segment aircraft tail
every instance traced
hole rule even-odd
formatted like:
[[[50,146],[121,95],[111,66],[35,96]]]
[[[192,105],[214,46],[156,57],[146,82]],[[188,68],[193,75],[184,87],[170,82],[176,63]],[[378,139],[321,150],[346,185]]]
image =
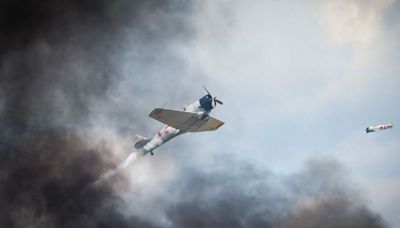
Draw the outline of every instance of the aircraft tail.
[[[136,135],[134,141],[134,147],[137,149],[142,149],[150,140],[151,142],[151,139],[144,137],[140,135]]]

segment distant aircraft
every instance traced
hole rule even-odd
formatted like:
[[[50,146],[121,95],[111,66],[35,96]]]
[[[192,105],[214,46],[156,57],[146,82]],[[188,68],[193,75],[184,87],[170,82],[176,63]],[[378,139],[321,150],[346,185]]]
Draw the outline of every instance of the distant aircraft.
[[[394,122],[392,121],[387,124],[382,124],[378,125],[370,126],[366,128],[366,133],[375,132],[381,131],[386,129],[393,128],[394,124]]]
[[[217,103],[223,105],[223,102],[212,96],[204,86],[203,87],[208,94],[191,104],[187,106],[181,111],[158,108],[154,109],[149,115],[151,117],[165,124],[167,124],[151,138],[146,138],[137,134],[134,146],[141,156],[149,153],[152,155],[155,149],[173,138],[187,132],[191,132],[214,131],[225,123],[221,121],[209,116],[212,109],[216,107]]]

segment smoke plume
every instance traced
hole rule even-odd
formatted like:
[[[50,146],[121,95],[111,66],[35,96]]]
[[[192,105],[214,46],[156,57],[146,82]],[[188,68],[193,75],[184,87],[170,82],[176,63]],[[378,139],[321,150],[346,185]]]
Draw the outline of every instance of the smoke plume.
[[[104,173],[113,168],[131,152],[130,135],[147,130],[146,117],[142,112],[153,105],[143,101],[144,95],[149,101],[161,94],[151,94],[156,90],[163,95],[162,88],[169,85],[185,84],[183,61],[170,49],[174,42],[186,42],[196,35],[190,25],[190,15],[196,5],[192,2],[179,0],[173,1],[152,0],[148,1],[131,1],[75,0],[64,2],[49,0],[6,1],[0,2],[0,218],[0,227],[322,227],[384,227],[381,217],[368,208],[359,193],[346,178],[346,173],[337,162],[315,160],[308,163],[303,171],[291,176],[280,176],[233,159],[217,158],[208,168],[200,167],[192,162],[174,164],[172,157],[168,160],[143,158],[127,169],[96,185],[91,185]],[[182,97],[182,91],[169,91],[171,98]]]
[[[166,206],[165,210],[172,227],[381,227],[385,226],[380,216],[367,208],[359,191],[353,188],[350,180],[346,177],[347,172],[337,161],[328,159],[309,161],[303,170],[296,174],[285,176],[277,175],[228,158],[215,161],[216,169],[206,170],[202,167],[185,169],[182,176],[176,179],[178,183],[171,184],[170,194],[178,200]],[[234,170],[227,163],[234,164]]]

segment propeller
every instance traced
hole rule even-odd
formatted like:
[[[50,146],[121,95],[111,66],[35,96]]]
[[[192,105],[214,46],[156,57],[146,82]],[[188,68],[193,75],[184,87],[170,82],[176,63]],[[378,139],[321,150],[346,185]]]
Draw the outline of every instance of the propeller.
[[[202,86],[207,93],[207,94],[211,96],[210,92],[208,91],[204,85],[202,85]]]
[[[214,101],[222,105],[223,105],[223,102],[219,100],[215,97],[214,96]]]
[[[217,97],[214,97],[213,100],[214,102],[219,104],[223,105],[223,102],[217,99]],[[202,86],[209,96],[212,97],[212,96],[205,86],[203,84]]]

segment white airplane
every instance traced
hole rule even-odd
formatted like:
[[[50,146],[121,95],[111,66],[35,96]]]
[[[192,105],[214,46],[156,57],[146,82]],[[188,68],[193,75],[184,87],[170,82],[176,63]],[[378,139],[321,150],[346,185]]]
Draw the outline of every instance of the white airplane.
[[[151,117],[165,124],[167,124],[151,138],[146,138],[137,134],[134,146],[138,153],[143,156],[149,152],[152,156],[154,150],[163,144],[175,137],[183,134],[187,132],[191,132],[214,131],[225,123],[221,121],[209,116],[212,109],[216,107],[217,103],[222,105],[223,102],[212,96],[204,86],[203,87],[208,94],[191,104],[187,106],[181,111],[158,108],[154,109],[149,115]]]
[[[378,125],[370,126],[366,128],[366,133],[375,132],[381,131],[386,129],[393,128],[394,124],[394,122],[392,121],[387,124],[382,124]]]

